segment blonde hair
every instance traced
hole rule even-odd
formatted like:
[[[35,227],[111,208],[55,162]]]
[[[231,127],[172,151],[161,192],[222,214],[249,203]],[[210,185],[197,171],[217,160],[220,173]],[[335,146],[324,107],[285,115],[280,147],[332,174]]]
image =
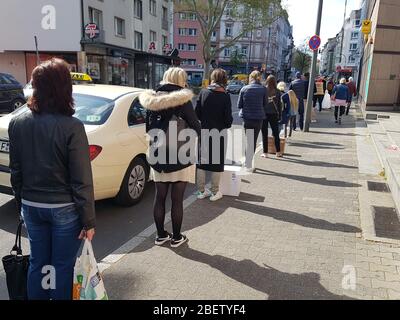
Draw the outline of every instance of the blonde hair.
[[[340,83],[341,84],[346,84],[346,79],[345,78],[341,78]]]
[[[167,70],[164,74],[163,79],[160,84],[163,85],[168,84],[177,85],[183,88],[187,86],[187,79],[188,77],[186,72],[184,69],[177,67],[172,67]]]
[[[286,83],[282,81],[283,82],[279,82],[277,86],[277,89],[280,91],[285,91],[286,89]]]
[[[249,82],[261,82],[262,76],[260,72],[256,70],[252,72],[249,77]]]
[[[299,102],[299,101],[294,91],[293,90],[289,90],[288,92],[291,108],[292,108],[294,112],[298,112]]]

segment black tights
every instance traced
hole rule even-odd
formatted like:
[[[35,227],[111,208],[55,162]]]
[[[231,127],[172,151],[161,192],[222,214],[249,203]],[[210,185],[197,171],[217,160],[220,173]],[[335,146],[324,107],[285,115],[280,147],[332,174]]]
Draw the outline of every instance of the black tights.
[[[164,228],[165,214],[166,213],[165,206],[166,199],[170,185],[171,185],[171,199],[172,201],[171,216],[173,231],[173,238],[177,240],[181,239],[181,228],[183,217],[183,200],[187,182],[155,182],[156,190],[154,206],[154,218],[157,229],[158,237],[166,237],[166,232]]]

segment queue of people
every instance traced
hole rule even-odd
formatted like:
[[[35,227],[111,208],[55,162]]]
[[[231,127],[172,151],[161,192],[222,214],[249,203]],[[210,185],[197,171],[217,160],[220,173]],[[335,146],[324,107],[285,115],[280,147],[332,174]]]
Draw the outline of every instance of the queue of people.
[[[52,59],[35,68],[32,75],[33,94],[28,103],[30,111],[14,118],[9,125],[11,181],[17,204],[27,228],[31,251],[28,279],[28,298],[35,300],[71,300],[73,270],[82,239],[93,240],[96,224],[93,184],[88,142],[83,124],[73,116],[75,111],[72,93],[72,83],[67,63],[60,59]],[[218,202],[223,196],[219,189],[221,175],[224,171],[226,154],[227,136],[220,134],[220,149],[214,151],[212,139],[201,140],[201,130],[215,130],[221,133],[232,127],[233,122],[231,99],[225,88],[227,84],[227,73],[221,69],[215,69],[211,75],[211,84],[200,92],[195,107],[191,104],[195,94],[187,88],[187,74],[182,68],[171,68],[165,72],[160,88],[155,91],[147,90],[140,95],[139,100],[146,111],[146,132],[153,130],[167,132],[172,122],[194,131],[198,138],[200,147],[209,151],[204,162],[193,154],[188,158],[195,160],[187,163],[181,162],[179,157],[180,141],[166,141],[164,147],[176,153],[171,159],[168,155],[164,161],[151,164],[151,178],[155,184],[155,196],[153,212],[157,233],[154,245],[160,246],[168,243],[175,249],[188,241],[187,236],[181,233],[184,196],[188,183],[197,183],[197,198]],[[280,135],[282,128],[286,137],[289,126],[289,138],[298,125],[302,130],[304,123],[304,105],[306,97],[306,83],[299,72],[288,88],[284,82],[278,82],[272,74],[262,84],[262,74],[257,70],[249,75],[249,83],[240,92],[237,106],[243,119],[244,132],[247,138],[246,167],[250,172],[254,170],[254,156],[259,134],[262,134],[263,157],[268,157],[268,132],[270,127],[272,131],[277,157],[282,157]],[[339,124],[356,90],[343,79],[331,89],[335,101],[335,118]],[[42,287],[42,267],[51,264],[56,270],[57,287],[51,291]],[[165,229],[166,201],[170,189],[171,203],[172,234]],[[321,104],[322,91],[329,90],[329,86],[317,85],[315,100]],[[206,174],[211,173],[211,190],[206,189]],[[150,140],[150,147],[161,148],[158,140]],[[193,153],[196,148],[189,148],[185,153]],[[216,158],[214,152],[220,152]]]

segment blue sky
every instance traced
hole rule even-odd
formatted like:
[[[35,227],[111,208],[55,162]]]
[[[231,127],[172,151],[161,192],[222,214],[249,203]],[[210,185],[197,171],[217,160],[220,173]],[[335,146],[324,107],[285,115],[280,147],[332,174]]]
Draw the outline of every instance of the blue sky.
[[[319,0],[282,0],[283,5],[288,9],[290,22],[293,26],[294,32],[294,37],[295,45],[299,45],[307,38],[311,37],[315,33],[318,4]],[[321,29],[322,44],[326,42],[328,38],[335,36],[340,30],[343,23],[343,19],[345,4],[345,0],[324,0],[324,4]],[[352,9],[359,9],[360,5],[360,0],[348,0],[347,13],[348,17]]]

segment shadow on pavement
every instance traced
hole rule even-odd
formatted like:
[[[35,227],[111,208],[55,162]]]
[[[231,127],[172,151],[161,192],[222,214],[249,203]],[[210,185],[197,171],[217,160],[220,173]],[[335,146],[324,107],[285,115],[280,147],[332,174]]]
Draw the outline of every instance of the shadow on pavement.
[[[312,143],[298,142],[290,142],[289,140],[288,145],[288,146],[293,147],[298,147],[314,149],[328,149],[341,150],[345,149],[343,146],[336,144],[329,145]]]
[[[297,164],[319,167],[333,168],[354,169],[358,169],[358,167],[341,164],[325,162],[321,161],[312,161],[293,159],[289,158],[288,155],[285,154],[283,158],[278,159],[271,157],[270,159],[277,161],[291,162]]]
[[[265,264],[261,266],[252,261],[247,259],[239,261],[219,255],[211,255],[192,249],[188,245],[184,245],[174,252],[181,257],[205,264],[213,268],[218,270],[230,278],[256,290],[267,294],[269,300],[311,300],[315,299],[324,300],[335,300],[352,299],[348,297],[331,293],[320,284],[320,275],[312,272],[308,273],[294,274],[280,271]]]
[[[344,181],[332,180],[328,180],[325,178],[316,178],[303,176],[295,175],[280,173],[262,169],[256,168],[254,173],[256,174],[267,175],[275,176],[289,179],[303,182],[307,183],[311,183],[326,186],[330,186],[342,188],[349,187],[353,188],[360,187],[362,186],[359,184],[346,182]]]

